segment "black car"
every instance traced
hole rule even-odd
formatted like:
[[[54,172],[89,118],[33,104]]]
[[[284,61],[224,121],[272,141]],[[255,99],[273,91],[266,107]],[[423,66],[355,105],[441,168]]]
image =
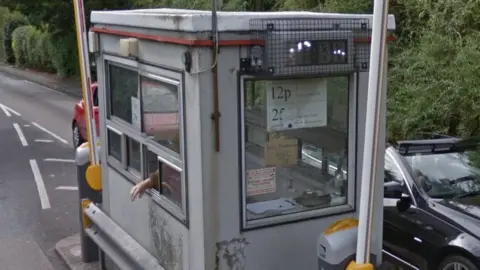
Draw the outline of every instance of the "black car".
[[[406,141],[402,141],[387,147],[385,157],[384,210],[384,222],[383,241],[384,258],[406,269],[435,270],[480,270],[480,138],[461,139],[455,138],[441,138],[437,139]]]

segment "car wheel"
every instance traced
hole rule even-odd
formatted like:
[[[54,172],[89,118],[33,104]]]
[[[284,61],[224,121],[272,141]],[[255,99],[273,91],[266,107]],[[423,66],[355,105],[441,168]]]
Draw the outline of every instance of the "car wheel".
[[[73,144],[76,150],[80,145],[84,143],[84,139],[82,137],[80,133],[79,128],[76,123],[74,123],[72,129],[72,138]]]
[[[478,268],[471,260],[462,256],[454,255],[456,256],[449,256],[440,263],[438,270],[479,270],[479,266]]]

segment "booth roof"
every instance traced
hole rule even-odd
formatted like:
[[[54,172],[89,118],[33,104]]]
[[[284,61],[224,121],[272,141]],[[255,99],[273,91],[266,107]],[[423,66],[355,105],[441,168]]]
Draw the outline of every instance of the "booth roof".
[[[111,11],[92,11],[91,16],[91,22],[95,24],[124,26],[142,28],[191,32],[202,32],[211,31],[211,21],[212,15],[211,11],[176,9],[161,8],[159,9],[146,9]],[[372,23],[373,15],[369,14],[349,14],[327,13],[321,13],[298,11],[270,12],[231,12],[217,11],[218,29],[220,32],[241,31],[250,31],[250,19],[291,19],[295,18],[302,19],[368,19],[371,27]],[[389,15],[387,27],[389,31],[395,30],[395,19],[393,15]]]

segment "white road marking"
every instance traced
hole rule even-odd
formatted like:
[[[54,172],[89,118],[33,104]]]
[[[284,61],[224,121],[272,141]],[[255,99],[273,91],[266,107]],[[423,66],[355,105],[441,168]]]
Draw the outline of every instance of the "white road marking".
[[[54,189],[56,190],[69,190],[74,191],[78,190],[78,187],[76,186],[59,186]]]
[[[25,123],[24,127],[30,127],[32,125],[26,124]]]
[[[41,130],[47,133],[58,140],[64,143],[64,144],[68,144],[68,141],[64,139],[52,132],[40,125],[35,122],[32,122],[32,124]]]
[[[47,158],[45,159],[44,160],[44,161],[49,162],[62,162],[71,163],[75,163],[75,160],[71,159],[63,159],[51,158]]]
[[[27,141],[20,127],[17,123],[14,123],[13,125],[21,142],[24,147],[29,145],[28,144]]]
[[[35,139],[35,142],[50,143],[55,142],[52,140],[39,139]]]
[[[11,113],[12,113],[18,116],[21,116],[21,114],[10,108],[0,103],[0,107],[7,116],[7,117],[11,117]]]
[[[34,177],[38,192],[42,208],[43,209],[47,209],[51,208],[50,203],[48,196],[42,176],[37,163],[35,159],[30,159],[30,164]]]

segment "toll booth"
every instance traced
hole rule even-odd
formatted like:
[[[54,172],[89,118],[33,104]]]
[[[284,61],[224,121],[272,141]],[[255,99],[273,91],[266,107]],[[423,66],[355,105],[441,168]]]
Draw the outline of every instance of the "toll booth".
[[[167,270],[206,269],[269,270],[318,269],[317,239],[332,223],[347,218],[356,218],[358,213],[366,99],[368,80],[372,15],[301,12],[219,12],[166,9],[120,11],[94,11],[91,15],[89,50],[95,53],[99,88],[102,182],[102,211],[127,234],[158,260],[160,266]],[[129,198],[132,186],[157,171],[159,175],[156,187],[134,201]],[[382,236],[383,205],[383,179],[377,179],[374,232]],[[382,246],[381,237],[376,237],[372,249],[377,261],[381,260]],[[389,32],[395,29],[394,16],[390,15],[387,23]],[[383,164],[377,164],[380,171],[383,176]],[[381,134],[386,134],[383,124]]]

